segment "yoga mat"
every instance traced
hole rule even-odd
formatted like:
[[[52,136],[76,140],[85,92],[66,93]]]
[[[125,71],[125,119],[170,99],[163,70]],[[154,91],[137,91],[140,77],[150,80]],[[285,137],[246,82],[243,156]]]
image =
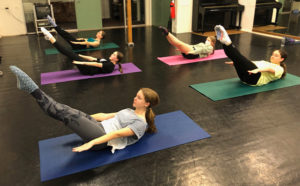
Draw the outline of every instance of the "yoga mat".
[[[119,75],[137,72],[141,72],[141,70],[132,63],[124,63],[123,65],[122,63],[123,73],[121,73],[118,71],[118,67],[116,67],[114,71],[111,73],[96,74],[92,76],[88,75],[81,75],[78,69],[67,70],[52,72],[42,73],[41,76],[41,85],[56,83],[65,82],[71,81],[78,80],[86,79],[103,77]]]
[[[215,101],[231,98],[262,92],[287,87],[298,85],[300,84],[300,77],[294,75],[288,74],[287,74],[285,78],[280,80],[278,80],[262,86],[250,86],[245,84],[241,82],[239,78],[235,78],[217,81],[205,83],[190,85],[192,88],[206,96],[212,100]]]
[[[72,50],[75,52],[87,51],[100,50],[104,49],[119,48],[119,46],[117,44],[113,43],[103,43],[101,44],[97,47],[93,48],[89,48],[76,50]],[[60,52],[55,48],[47,48],[49,49],[45,49],[45,54],[48,55],[55,54],[59,54]]]
[[[143,155],[168,148],[187,143],[210,137],[210,135],[197,125],[197,124],[181,111],[177,111],[159,115],[155,119],[158,132],[154,134],[150,134],[146,133],[137,143],[128,146],[124,149],[118,150],[113,154],[111,152],[111,147],[100,151],[88,151],[77,153],[72,152],[72,148],[82,144],[81,139],[76,134],[72,134],[40,141],[39,140],[40,163],[41,181],[45,181],[83,171],[120,161]]]
[[[204,58],[188,59],[185,58],[181,55],[172,56],[164,57],[158,57],[157,59],[171,66],[176,65],[187,64],[191,63],[204,61],[211,60],[226,58],[227,58],[226,54],[225,54],[223,49],[219,49],[221,50],[215,50],[214,54]]]

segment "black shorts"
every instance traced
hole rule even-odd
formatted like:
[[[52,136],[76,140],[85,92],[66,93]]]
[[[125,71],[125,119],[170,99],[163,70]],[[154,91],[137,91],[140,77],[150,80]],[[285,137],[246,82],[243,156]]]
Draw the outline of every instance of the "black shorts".
[[[182,53],[182,56],[187,59],[192,59],[199,58],[199,54],[194,55],[196,54],[188,54]]]

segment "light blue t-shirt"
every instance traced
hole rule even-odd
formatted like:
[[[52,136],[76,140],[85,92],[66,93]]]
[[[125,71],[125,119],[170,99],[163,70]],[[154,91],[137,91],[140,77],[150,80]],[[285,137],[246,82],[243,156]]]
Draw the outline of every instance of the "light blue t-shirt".
[[[108,146],[112,146],[112,152],[113,154],[116,149],[122,149],[129,145],[136,143],[144,134],[147,129],[148,125],[144,120],[135,114],[134,110],[128,108],[120,111],[116,113],[115,117],[112,118],[101,122],[106,133],[109,133],[127,127],[131,129],[135,134],[134,136],[124,137],[119,138],[111,140],[108,142]]]

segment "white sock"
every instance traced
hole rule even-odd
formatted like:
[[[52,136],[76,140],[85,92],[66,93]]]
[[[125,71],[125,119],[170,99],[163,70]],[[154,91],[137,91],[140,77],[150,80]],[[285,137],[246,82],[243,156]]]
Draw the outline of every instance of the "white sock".
[[[46,40],[51,40],[49,39],[54,37],[53,36],[48,30],[43,27],[41,27],[41,30],[44,35]]]

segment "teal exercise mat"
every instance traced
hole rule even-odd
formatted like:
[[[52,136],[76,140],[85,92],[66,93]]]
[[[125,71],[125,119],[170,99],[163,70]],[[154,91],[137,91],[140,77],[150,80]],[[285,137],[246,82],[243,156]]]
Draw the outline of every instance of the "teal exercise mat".
[[[106,49],[119,48],[119,46],[117,44],[113,43],[102,43],[104,44],[100,44],[100,46],[94,48],[90,48],[75,50],[72,51],[76,52],[88,51],[99,50]],[[60,52],[55,48],[47,48],[49,49],[45,49],[45,54],[48,55],[55,54],[59,54]]]
[[[298,85],[300,85],[300,77],[291,74],[287,74],[285,78],[280,80],[278,80],[262,86],[250,86],[243,83],[238,79],[240,78],[235,78],[223,80],[197,84],[189,85],[197,91],[201,93],[209,98],[214,101],[222,100],[230,98],[239,97],[239,96],[248,95],[260,92],[263,92],[271,90]]]

